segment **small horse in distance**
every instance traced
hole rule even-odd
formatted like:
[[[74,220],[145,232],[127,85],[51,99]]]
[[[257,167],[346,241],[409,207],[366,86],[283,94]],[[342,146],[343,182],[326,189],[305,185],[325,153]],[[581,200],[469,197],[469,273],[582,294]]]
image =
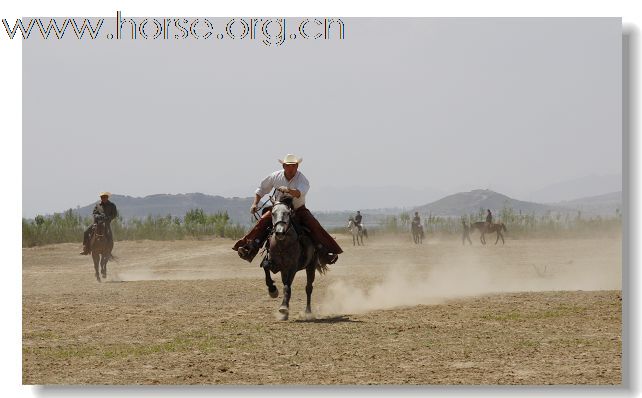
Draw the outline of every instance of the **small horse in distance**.
[[[485,234],[490,233],[497,232],[497,238],[495,243],[496,245],[501,237],[502,244],[505,244],[504,238],[502,232],[507,232],[507,230],[504,223],[500,222],[501,223],[494,223],[489,226],[486,222],[482,221],[471,223],[470,227],[471,231],[477,228],[480,232],[480,240],[482,244],[486,245]]]
[[[422,243],[424,236],[424,232],[423,227],[420,223],[412,222],[411,227],[411,233],[415,244],[422,244]]]
[[[347,228],[348,228],[352,235],[353,239],[353,246],[358,245],[364,245],[363,240],[364,235],[367,236],[366,233],[365,228],[359,228],[355,221],[352,217],[350,217]]]

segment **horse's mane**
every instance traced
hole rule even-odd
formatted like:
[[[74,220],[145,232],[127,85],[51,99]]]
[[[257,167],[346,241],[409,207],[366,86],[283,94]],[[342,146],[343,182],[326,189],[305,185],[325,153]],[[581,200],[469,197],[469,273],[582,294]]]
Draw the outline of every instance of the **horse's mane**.
[[[293,196],[292,196],[288,194],[283,194],[279,201],[279,202],[287,205],[288,207],[293,208]]]

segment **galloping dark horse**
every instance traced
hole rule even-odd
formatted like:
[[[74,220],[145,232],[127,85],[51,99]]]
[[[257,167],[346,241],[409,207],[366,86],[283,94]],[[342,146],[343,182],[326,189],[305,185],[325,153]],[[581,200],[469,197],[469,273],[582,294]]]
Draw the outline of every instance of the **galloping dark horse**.
[[[485,235],[487,233],[497,232],[497,238],[495,243],[496,245],[501,237],[502,243],[503,244],[505,243],[502,231],[507,232],[507,230],[504,223],[495,223],[488,226],[486,222],[474,222],[476,223],[471,223],[470,230],[477,229],[481,232],[480,239],[481,243],[485,245],[486,244]]]
[[[100,273],[104,280],[107,276],[107,263],[112,256],[111,254],[113,247],[113,241],[109,235],[109,232],[104,218],[99,216],[95,220],[95,226],[93,235],[90,242],[91,252],[95,270],[95,276],[98,282],[102,282],[99,273],[99,264],[100,266]]]
[[[281,277],[284,287],[284,294],[282,303],[279,309],[281,320],[287,320],[289,315],[289,302],[291,294],[291,286],[297,271],[305,269],[307,277],[306,291],[307,301],[305,313],[307,318],[312,318],[311,303],[311,297],[316,270],[322,274],[325,273],[328,267],[320,264],[313,242],[304,232],[302,227],[293,222],[292,217],[294,213],[292,205],[292,197],[285,195],[272,208],[272,232],[269,239],[269,258],[272,265],[272,273],[281,272]],[[264,268],[266,280],[270,297],[274,298],[278,297],[278,290],[271,278],[269,269]]]

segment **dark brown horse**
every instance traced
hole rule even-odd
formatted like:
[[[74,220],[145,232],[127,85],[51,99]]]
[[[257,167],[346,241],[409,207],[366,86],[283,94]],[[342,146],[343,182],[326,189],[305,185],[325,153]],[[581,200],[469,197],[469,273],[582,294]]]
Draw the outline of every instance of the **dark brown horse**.
[[[95,276],[98,282],[101,282],[101,275],[104,280],[107,276],[107,263],[112,257],[113,241],[111,238],[109,228],[104,218],[99,216],[96,217],[93,235],[90,241],[90,247],[95,270]],[[100,275],[99,272],[99,265],[100,267]]]
[[[289,315],[289,302],[291,294],[291,286],[297,271],[305,269],[307,277],[306,291],[307,299],[305,314],[308,319],[312,319],[311,298],[316,271],[322,274],[328,269],[327,265],[322,265],[319,261],[313,242],[300,226],[295,223],[293,219],[294,212],[291,197],[284,195],[280,202],[275,203],[272,209],[272,221],[273,225],[271,234],[269,238],[269,252],[268,257],[272,267],[264,267],[266,280],[270,297],[274,298],[278,297],[278,291],[270,275],[270,270],[274,273],[280,272],[284,291],[283,300],[279,310],[282,320],[287,320]]]
[[[420,223],[412,222],[411,227],[411,233],[415,244],[421,244],[424,237],[424,232],[423,227]]]
[[[485,235],[486,233],[490,233],[497,232],[497,238],[495,243],[496,245],[501,237],[502,243],[503,244],[505,243],[502,231],[507,232],[507,230],[504,223],[496,223],[489,225],[485,222],[474,222],[476,223],[471,223],[470,230],[478,229],[481,233],[480,238],[481,243],[485,245],[486,244]]]

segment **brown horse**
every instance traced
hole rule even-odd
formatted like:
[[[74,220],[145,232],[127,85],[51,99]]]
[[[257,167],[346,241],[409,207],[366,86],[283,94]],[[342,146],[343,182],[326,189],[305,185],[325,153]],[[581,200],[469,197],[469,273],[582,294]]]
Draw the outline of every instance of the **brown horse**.
[[[486,244],[485,235],[486,233],[490,233],[497,232],[497,238],[495,243],[496,245],[501,237],[502,243],[503,244],[505,243],[502,231],[507,232],[507,230],[504,223],[496,223],[489,225],[485,222],[474,222],[476,223],[471,223],[470,230],[478,229],[481,233],[480,238],[481,243],[485,245]]]
[[[422,241],[424,237],[424,232],[423,227],[420,223],[412,222],[411,227],[411,233],[415,244],[422,244]]]
[[[95,276],[98,282],[101,282],[101,275],[104,280],[107,276],[107,262],[112,258],[113,240],[110,235],[111,233],[104,218],[100,216],[96,217],[93,235],[90,241],[90,247],[95,270]],[[100,266],[100,275],[99,275],[99,264]]]
[[[328,267],[320,263],[316,250],[312,241],[304,231],[302,227],[293,222],[293,214],[292,197],[285,195],[272,208],[272,221],[273,225],[269,241],[268,266],[263,266],[269,293],[272,298],[278,297],[278,291],[270,275],[270,270],[275,274],[280,272],[284,291],[283,301],[279,309],[281,320],[287,320],[289,315],[289,302],[291,294],[291,286],[297,271],[305,269],[307,277],[306,291],[307,299],[305,314],[307,319],[312,319],[311,298],[316,271],[322,274],[326,272]]]

